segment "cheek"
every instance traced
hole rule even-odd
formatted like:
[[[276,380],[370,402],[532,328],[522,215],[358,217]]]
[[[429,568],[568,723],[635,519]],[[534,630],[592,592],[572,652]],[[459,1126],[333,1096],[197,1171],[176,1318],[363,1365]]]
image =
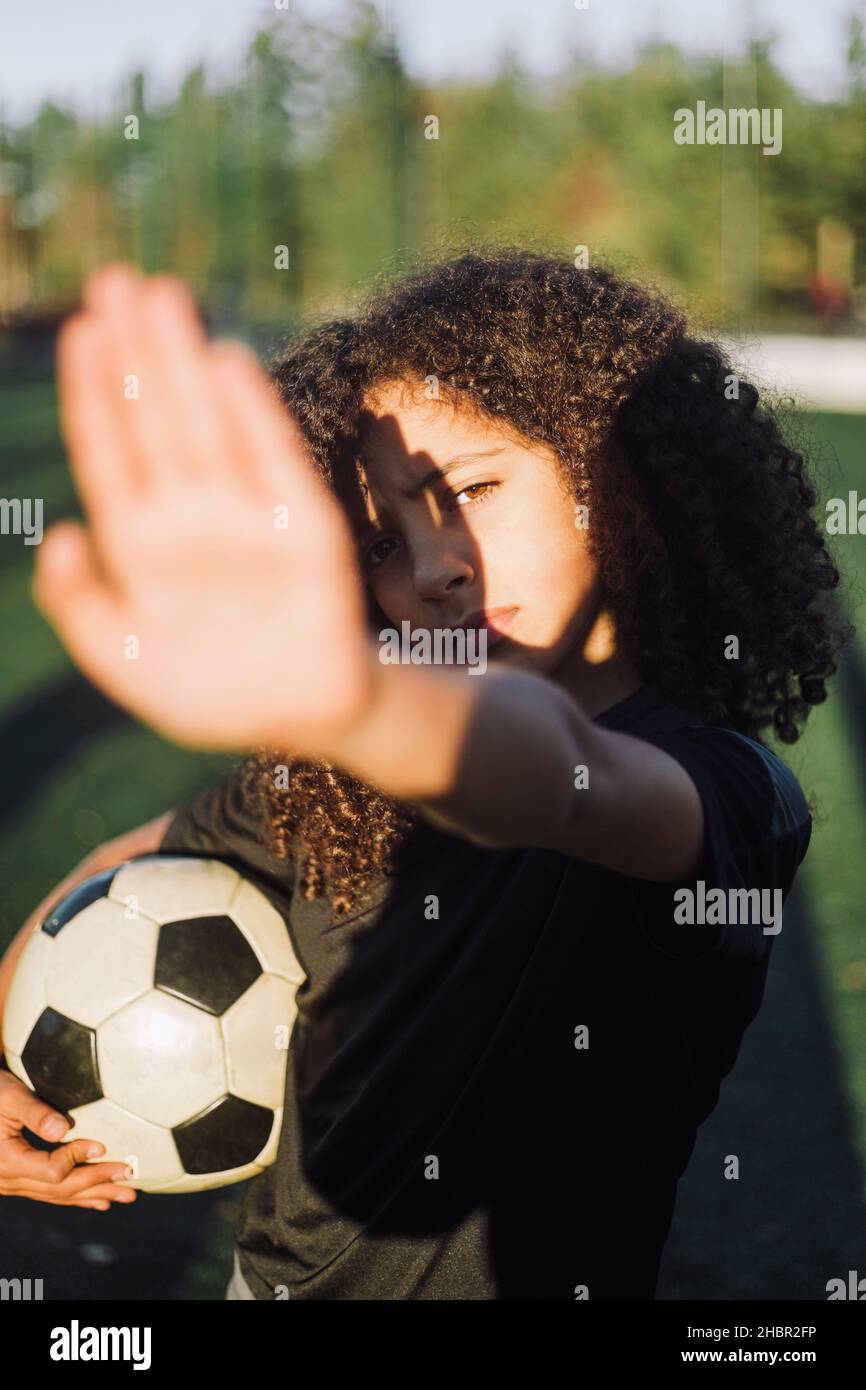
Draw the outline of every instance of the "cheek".
[[[519,536],[515,536],[510,554],[511,570],[520,573],[525,592],[540,600],[551,617],[563,622],[582,609],[592,592],[595,576],[595,566],[588,551],[586,530],[575,525],[575,508],[567,502],[554,507],[536,508]]]
[[[389,622],[396,622],[410,615],[411,598],[405,578],[396,564],[388,564],[381,573],[377,572],[368,578],[367,587],[369,595]]]
[[[588,561],[585,530],[575,526],[575,511],[570,502],[542,493],[523,498],[523,504],[516,512],[517,520],[508,527],[500,548],[512,563],[531,573],[546,577],[557,576],[560,584],[584,572]]]

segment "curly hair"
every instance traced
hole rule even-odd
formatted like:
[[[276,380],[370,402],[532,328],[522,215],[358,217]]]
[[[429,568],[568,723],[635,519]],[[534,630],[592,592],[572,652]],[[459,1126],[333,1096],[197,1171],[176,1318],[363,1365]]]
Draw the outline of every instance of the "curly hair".
[[[551,447],[571,479],[575,501],[589,507],[588,543],[620,646],[645,680],[655,682],[666,697],[712,724],[757,737],[768,727],[786,744],[796,741],[812,706],[825,700],[836,653],[848,636],[824,596],[841,578],[813,512],[818,497],[801,454],[787,443],[775,411],[752,384],[738,378],[721,347],[689,335],[684,314],[665,296],[602,267],[577,269],[569,260],[532,249],[467,250],[375,287],[354,314],[311,328],[289,344],[269,367],[279,395],[298,421],[317,467],[332,490],[361,450],[364,407],[379,386],[400,382],[421,384],[434,375],[444,396],[524,438]],[[275,749],[258,749],[244,766],[244,787],[258,801],[271,853],[298,860],[297,891],[306,898],[328,897],[335,917],[346,917],[378,875],[392,873],[421,813],[328,764],[291,759],[282,787],[274,784]],[[725,638],[738,636],[740,660],[725,660]]]

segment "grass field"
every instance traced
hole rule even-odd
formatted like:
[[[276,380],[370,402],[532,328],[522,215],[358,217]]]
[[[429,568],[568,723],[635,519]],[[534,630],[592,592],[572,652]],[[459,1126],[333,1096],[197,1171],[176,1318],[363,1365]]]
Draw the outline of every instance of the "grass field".
[[[161,813],[221,778],[228,760],[185,752],[127,721],[89,739],[67,756],[59,757],[13,807],[0,801],[0,951],[33,907],[93,845]],[[866,721],[866,708],[855,709],[839,683],[828,702],[814,713],[804,738],[794,748],[781,750],[818,810],[812,844],[802,872],[816,929],[828,1011],[846,1077],[862,1170],[866,1170],[866,1054],[862,1010],[866,996],[866,881],[862,860],[866,843],[866,769],[860,761],[854,732]],[[7,732],[11,716],[25,712],[31,699],[69,676],[71,667],[62,647],[33,607],[27,590],[36,550],[15,536],[0,536],[0,757],[21,756]],[[43,497],[46,525],[75,511],[74,494],[58,437],[52,382],[33,378],[15,383],[0,380],[0,497]],[[849,487],[866,497],[866,417],[817,415],[798,420],[812,440],[825,496],[846,496]],[[230,1263],[233,1221],[243,1189],[236,1186],[208,1206],[199,1254],[184,1271],[178,1295],[188,1298],[221,1298]],[[866,537],[839,537],[835,549],[845,573],[845,603],[862,636],[866,631]],[[38,751],[41,733],[37,726],[28,730],[29,746]],[[855,657],[862,660],[862,643],[858,635]],[[135,1209],[122,1219],[136,1221]]]

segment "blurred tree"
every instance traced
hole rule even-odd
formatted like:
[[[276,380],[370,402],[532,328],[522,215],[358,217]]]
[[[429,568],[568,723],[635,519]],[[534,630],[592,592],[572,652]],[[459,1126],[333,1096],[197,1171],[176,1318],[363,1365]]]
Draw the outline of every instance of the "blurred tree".
[[[187,72],[175,96],[156,105],[149,97],[145,72],[132,72],[110,115],[97,121],[45,102],[32,121],[13,129],[0,123],[0,312],[74,298],[82,274],[109,255],[128,255],[149,270],[175,270],[189,281],[222,324],[290,325],[306,309],[334,307],[356,288],[444,233],[458,241],[462,230],[545,244],[570,255],[579,243],[658,279],[713,315],[722,309],[736,271],[736,228],[731,191],[749,189],[758,295],[751,311],[762,323],[809,322],[808,283],[815,269],[817,227],[828,218],[850,229],[855,282],[866,281],[866,42],[862,18],[849,21],[847,90],[832,102],[810,100],[784,79],[773,62],[771,41],[752,38],[741,61],[761,108],[783,109],[783,152],[766,157],[755,147],[678,146],[673,139],[675,111],[723,105],[741,69],[716,57],[688,58],[674,44],[646,42],[627,71],[600,70],[576,49],[549,82],[532,79],[513,50],[503,49],[490,80],[442,82],[434,91],[408,77],[396,39],[371,0],[351,0],[337,27],[285,12],[254,36],[237,78],[210,86],[202,64]],[[719,236],[722,204],[728,207],[725,261]],[[438,120],[438,139],[424,138],[429,116]]]

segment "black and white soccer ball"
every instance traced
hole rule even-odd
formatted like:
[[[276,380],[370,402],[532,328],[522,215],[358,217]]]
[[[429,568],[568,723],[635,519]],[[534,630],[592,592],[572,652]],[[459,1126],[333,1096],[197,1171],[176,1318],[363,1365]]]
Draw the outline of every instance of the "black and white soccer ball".
[[[74,1120],[62,1142],[86,1136],[105,1145],[105,1153],[93,1162],[125,1161],[134,1167],[130,1184],[147,1192],[184,1193],[222,1186],[253,1177],[274,1161],[282,1119],[289,1040],[297,1012],[294,995],[305,978],[283,918],[253,882],[220,860],[156,854],[140,857],[85,880],[59,904],[25,945],[12,980],[3,1017],[3,1048],[9,1069],[47,1102]]]

